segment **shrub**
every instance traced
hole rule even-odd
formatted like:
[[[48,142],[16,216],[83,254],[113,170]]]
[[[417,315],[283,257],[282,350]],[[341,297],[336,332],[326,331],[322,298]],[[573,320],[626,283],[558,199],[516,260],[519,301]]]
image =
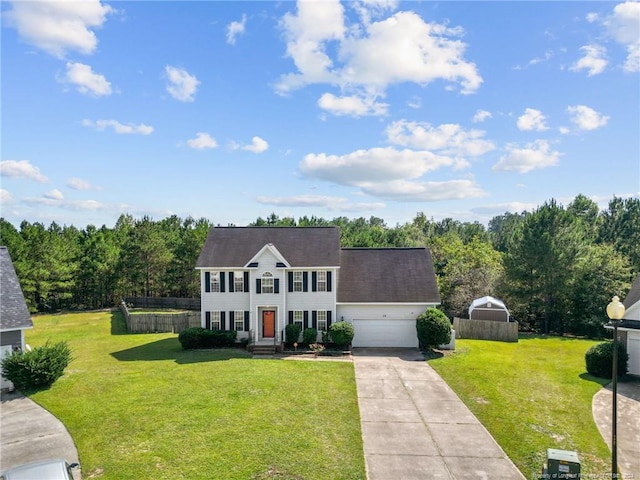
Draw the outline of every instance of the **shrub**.
[[[605,342],[594,345],[588,349],[585,355],[586,368],[588,373],[594,376],[605,378],[612,378],[613,352],[613,341]],[[618,378],[622,376],[626,375],[629,356],[623,343],[618,342]]]
[[[298,342],[299,337],[301,332],[301,328],[300,325],[294,323],[286,325],[285,330],[285,343],[289,346],[293,346],[293,343]]]
[[[194,349],[202,347],[202,332],[206,331],[206,329],[199,327],[192,327],[186,329],[179,333],[178,339],[181,344],[183,349]]]
[[[24,390],[31,390],[50,386],[63,375],[65,369],[73,359],[71,349],[65,341],[52,344],[47,343],[30,351],[24,352],[16,352],[2,360],[1,364],[4,377],[12,382],[17,389]]]
[[[308,328],[303,331],[303,343],[307,345],[310,345],[317,342],[317,330],[314,328]]]
[[[342,348],[347,347],[352,341],[354,337],[354,330],[352,324],[344,321],[340,321],[332,324],[329,329],[330,336],[333,342],[338,346]]]
[[[441,311],[435,308],[428,308],[426,311],[418,316],[416,322],[416,326],[420,349],[430,350],[440,345],[449,343],[451,339],[451,324],[447,316]]]

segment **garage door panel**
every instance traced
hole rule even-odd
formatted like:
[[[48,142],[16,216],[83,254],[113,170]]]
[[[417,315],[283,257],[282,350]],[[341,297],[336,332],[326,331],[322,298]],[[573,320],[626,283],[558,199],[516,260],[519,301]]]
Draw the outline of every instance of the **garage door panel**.
[[[629,337],[627,347],[629,355],[628,370],[630,374],[640,375],[640,338],[630,338]]]
[[[418,347],[418,343],[415,323],[415,319],[355,319],[353,322],[355,333],[353,343],[353,347]]]

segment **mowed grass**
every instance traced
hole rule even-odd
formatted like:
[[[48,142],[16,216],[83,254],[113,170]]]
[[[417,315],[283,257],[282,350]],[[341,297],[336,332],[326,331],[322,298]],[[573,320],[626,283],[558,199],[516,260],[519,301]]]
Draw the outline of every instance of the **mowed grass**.
[[[69,430],[78,448],[84,478],[117,479],[306,479],[365,479],[365,471],[353,364],[349,362],[254,360],[241,350],[183,351],[175,334],[124,334],[124,322],[119,311],[34,316],[34,330],[27,331],[26,342],[35,347],[50,341],[67,340],[75,357],[64,375],[48,390],[31,393],[30,397],[61,419]]]
[[[610,453],[594,422],[592,414],[592,397],[608,380],[594,377],[586,373],[584,354],[594,341],[556,337],[521,337],[518,343],[509,343],[475,340],[456,340],[456,350],[454,354],[429,361],[430,365],[442,376],[489,431],[526,478],[531,478],[540,473],[546,458],[547,448],[576,451],[581,461],[581,475],[604,479],[610,467]]]

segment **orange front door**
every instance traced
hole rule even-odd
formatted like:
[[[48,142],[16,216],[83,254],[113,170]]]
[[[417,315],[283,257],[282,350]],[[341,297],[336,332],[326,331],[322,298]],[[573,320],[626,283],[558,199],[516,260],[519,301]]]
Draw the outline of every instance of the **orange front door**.
[[[263,325],[263,337],[268,338],[273,338],[275,335],[275,311],[263,311],[262,315]]]

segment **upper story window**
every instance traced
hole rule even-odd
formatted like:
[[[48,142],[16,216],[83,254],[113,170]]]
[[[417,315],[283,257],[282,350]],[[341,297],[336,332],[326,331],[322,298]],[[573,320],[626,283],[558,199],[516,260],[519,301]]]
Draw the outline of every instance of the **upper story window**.
[[[327,290],[327,272],[325,271],[318,271],[317,274],[317,291],[322,292],[326,292]]]
[[[296,292],[302,292],[303,290],[303,272],[301,271],[294,271],[293,274],[293,291]]]
[[[243,292],[244,290],[244,272],[240,271],[236,271],[235,273],[234,271],[234,291],[237,292]]]
[[[220,272],[211,272],[210,277],[210,284],[211,286],[210,291],[213,292],[220,292]]]
[[[262,276],[261,287],[262,293],[274,293],[274,280],[273,275],[269,272],[265,272]]]

